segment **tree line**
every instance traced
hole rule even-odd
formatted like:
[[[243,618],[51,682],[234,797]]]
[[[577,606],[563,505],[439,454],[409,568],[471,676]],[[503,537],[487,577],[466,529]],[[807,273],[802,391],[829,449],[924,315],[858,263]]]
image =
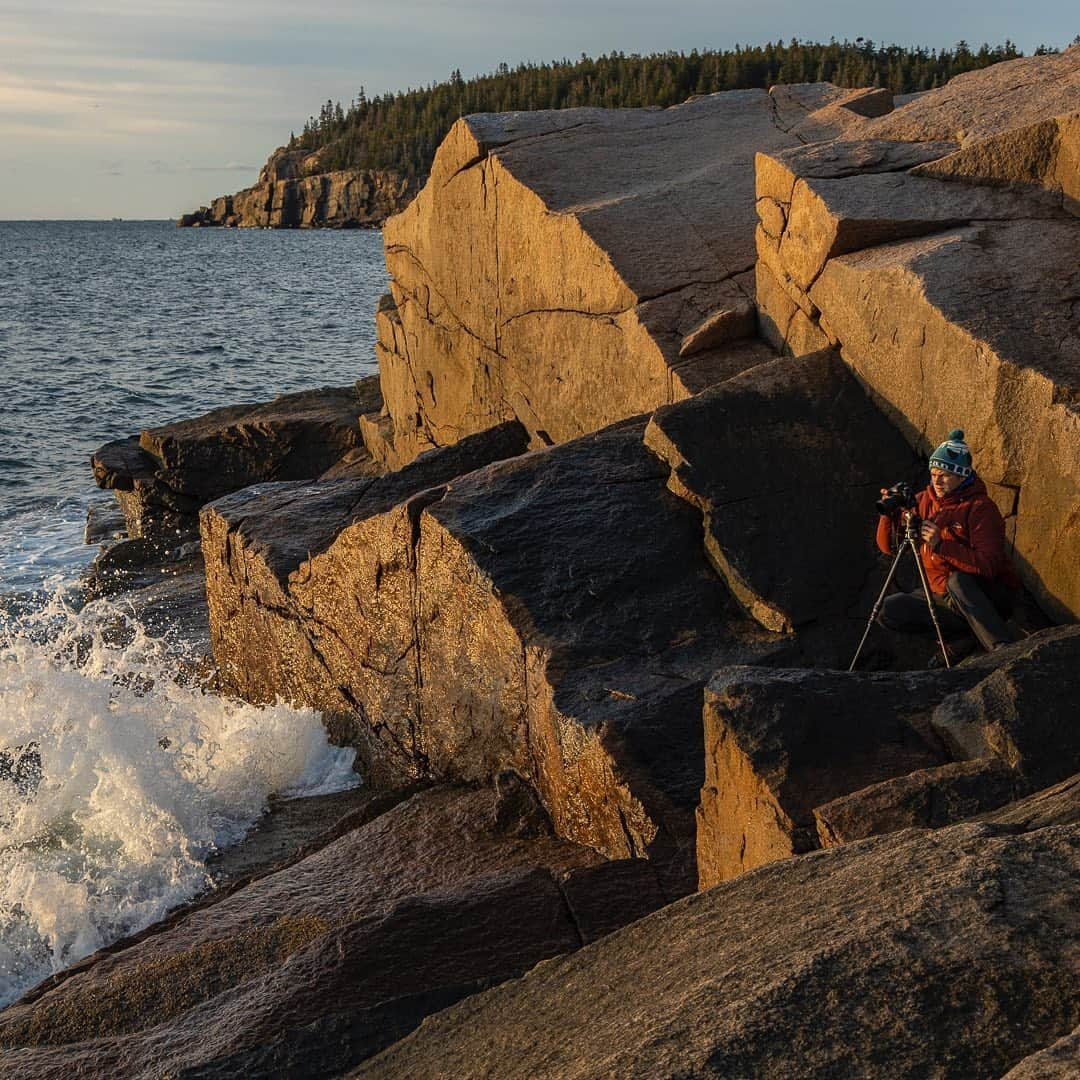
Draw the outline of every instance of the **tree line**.
[[[310,117],[300,135],[291,135],[289,149],[319,152],[319,171],[353,168],[390,169],[417,181],[427,176],[436,149],[458,117],[475,113],[598,106],[612,108],[674,105],[694,95],[734,89],[767,88],[773,84],[828,81],[842,87],[883,86],[898,94],[930,90],[959,74],[1023,55],[1012,42],[973,49],[962,40],[952,49],[905,48],[857,38],[852,42],[809,43],[796,40],[717,51],[666,52],[645,55],[619,53],[539,64],[524,63],[512,68],[502,62],[494,72],[465,80],[458,69],[445,81],[425,87],[368,98],[362,88],[347,109],[328,99],[317,116]]]

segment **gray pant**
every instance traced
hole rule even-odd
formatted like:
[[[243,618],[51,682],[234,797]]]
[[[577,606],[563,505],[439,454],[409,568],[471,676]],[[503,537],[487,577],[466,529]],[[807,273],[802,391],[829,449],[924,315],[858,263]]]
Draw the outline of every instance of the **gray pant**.
[[[1016,598],[1015,591],[994,581],[966,573],[955,572],[948,578],[946,596],[932,595],[939,624],[946,640],[971,632],[987,652],[1013,640],[1014,636],[1005,621],[1013,611]],[[878,619],[880,624],[890,630],[905,633],[933,632],[933,625],[922,588],[913,592],[899,593],[886,597]]]

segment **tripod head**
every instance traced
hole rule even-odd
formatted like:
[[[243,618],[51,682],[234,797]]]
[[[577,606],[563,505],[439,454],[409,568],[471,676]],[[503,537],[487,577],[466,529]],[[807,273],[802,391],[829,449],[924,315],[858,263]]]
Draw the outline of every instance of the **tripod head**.
[[[921,529],[923,520],[915,510],[906,509],[901,512],[901,519],[903,526],[905,542],[917,545],[921,542]]]

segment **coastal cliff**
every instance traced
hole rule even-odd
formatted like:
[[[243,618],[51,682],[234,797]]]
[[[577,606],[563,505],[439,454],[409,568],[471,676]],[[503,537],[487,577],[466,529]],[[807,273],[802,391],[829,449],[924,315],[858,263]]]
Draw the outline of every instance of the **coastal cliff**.
[[[281,147],[275,151],[261,170],[256,184],[233,194],[220,196],[209,205],[179,217],[177,224],[182,227],[356,228],[380,226],[390,216],[404,209],[416,193],[408,180],[392,170],[351,169],[322,171],[318,153],[310,154]]]
[[[129,514],[183,494],[186,528],[198,517],[217,686],[255,704],[282,700],[319,709],[335,738],[355,746],[372,796],[287,864],[179,914],[46,982],[0,1016],[0,1042],[12,1077],[113,1074],[459,1076],[945,1075],[995,1077],[1077,1065],[1080,742],[1074,721],[1080,663],[1080,566],[1077,288],[1080,47],[967,75],[895,109],[888,93],[817,84],[710,95],[671,109],[484,115],[459,120],[439,152],[427,187],[383,232],[393,291],[378,307],[380,381],[171,426],[96,455],[98,482],[118,490]],[[871,543],[879,487],[925,476],[925,450],[962,420],[1027,588],[1010,645],[947,670],[926,670],[931,643],[892,641],[877,629],[863,671],[845,671],[885,574]]]

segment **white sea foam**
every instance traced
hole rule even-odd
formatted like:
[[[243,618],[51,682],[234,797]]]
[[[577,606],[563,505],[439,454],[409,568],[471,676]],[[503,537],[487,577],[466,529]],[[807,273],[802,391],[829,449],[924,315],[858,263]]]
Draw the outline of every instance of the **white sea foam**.
[[[353,751],[329,746],[317,712],[278,705],[260,708],[225,700],[178,680],[178,659],[165,643],[150,638],[116,608],[100,601],[76,615],[58,595],[42,611],[0,629],[0,1008],[34,983],[119,937],[138,931],[207,886],[206,856],[240,839],[266,810],[269,796],[325,793],[354,786]]]

